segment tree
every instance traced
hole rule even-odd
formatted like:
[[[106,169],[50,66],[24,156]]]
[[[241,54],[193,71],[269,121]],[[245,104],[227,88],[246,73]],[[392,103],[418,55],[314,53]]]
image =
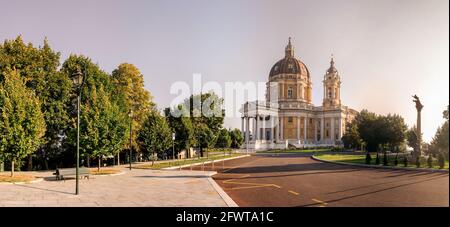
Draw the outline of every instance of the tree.
[[[358,132],[358,126],[356,121],[354,119],[351,123],[347,124],[346,125],[346,129],[344,134],[342,138],[342,142],[343,142],[345,148],[356,149],[354,148],[359,148],[361,145],[361,139]]]
[[[72,90],[69,78],[65,75],[58,72],[58,67],[60,63],[60,53],[52,50],[46,38],[42,47],[34,47],[31,43],[25,44],[20,35],[15,40],[7,40],[2,44],[0,44],[0,82],[2,79],[2,75],[5,70],[16,69],[20,76],[26,80],[26,86],[34,91],[40,101],[41,107],[41,111],[43,112],[47,128],[44,138],[45,144],[41,148],[38,156],[43,158],[46,168],[48,168],[47,159],[61,155],[62,149],[61,145],[64,139],[68,126],[68,107]]]
[[[370,112],[366,110],[362,110],[356,117],[355,119],[357,126],[357,130],[360,137],[365,143],[368,151],[372,152],[376,151],[380,142],[379,140],[380,132],[380,127],[377,120],[377,115],[374,113]]]
[[[128,138],[128,119],[127,114],[124,110],[120,109],[118,98],[113,95],[115,91],[114,86],[111,82],[109,75],[103,71],[88,58],[83,56],[71,55],[63,64],[61,71],[70,77],[77,68],[82,69],[85,76],[86,74],[85,85],[82,91],[81,102],[80,125],[80,151],[82,156],[87,158],[89,167],[90,156],[98,158],[98,164],[100,169],[101,158],[105,156],[117,154],[124,145]],[[71,148],[74,149],[76,138],[76,129],[75,118],[71,118],[71,126],[67,141]],[[76,111],[75,101],[72,105],[72,114],[75,115]]]
[[[236,148],[234,149],[240,148],[244,141],[244,138],[241,131],[238,129],[232,129],[234,130],[230,130],[229,135],[230,133],[231,143],[231,148]]]
[[[174,109],[166,108],[164,111],[167,120],[172,131],[176,133],[175,144],[175,152],[179,152],[186,149],[186,158],[190,158],[189,149],[196,143],[196,139],[194,133],[194,128],[192,124],[191,118],[184,115],[183,114],[177,117],[172,114],[173,110]],[[181,111],[189,111],[184,109],[182,105],[175,107]]]
[[[218,148],[230,148],[232,142],[230,134],[228,130],[226,129],[221,129],[218,135],[217,141],[215,145]]]
[[[447,106],[447,111],[446,109],[443,113],[443,117],[445,121],[436,131],[435,135],[432,140],[430,144],[430,148],[429,148],[433,153],[433,154],[437,155],[440,153],[444,154],[444,156],[448,161],[449,155],[449,114],[448,116],[449,109],[448,111],[449,106]]]
[[[191,117],[191,120],[195,128],[194,132],[197,143],[200,149],[200,153],[203,158],[203,148],[208,148],[213,147],[217,139],[218,134],[223,125],[225,113],[225,111],[223,108],[223,99],[218,97],[217,95],[212,92],[209,92],[204,94],[198,95],[191,95],[190,98],[185,100],[183,104],[185,108],[189,109],[189,113]]]
[[[148,114],[156,105],[152,102],[152,97],[149,91],[145,90],[143,76],[136,66],[128,63],[122,63],[112,73],[112,81],[115,86],[115,94],[124,97],[119,102],[120,108],[125,111],[133,110],[133,120],[132,125],[134,133],[132,136],[132,145],[134,150],[138,152],[140,147],[137,144],[136,138],[139,133],[140,129]],[[129,143],[125,144],[129,149]]]
[[[32,90],[27,89],[24,81],[17,71],[7,71],[3,73],[3,81],[0,85],[0,142],[1,140],[0,149],[3,157],[8,158],[11,162],[11,177],[14,177],[15,162],[19,161],[28,155],[36,151],[39,146],[44,142],[43,137],[45,133],[45,122],[44,117],[40,109],[40,102]]]
[[[400,144],[404,143],[406,135],[407,127],[406,123],[405,123],[403,118],[399,115],[395,114],[389,114],[386,116],[379,116],[378,122],[380,121],[381,131],[380,133],[381,139],[380,143],[388,146],[391,151],[396,150]]]
[[[417,148],[418,143],[417,130],[415,126],[411,127],[406,133],[406,139],[409,147],[413,148],[415,151]]]
[[[172,144],[172,136],[171,130],[165,118],[155,111],[151,111],[144,120],[144,123],[138,135],[138,141],[141,145],[144,151],[145,151],[153,156],[156,154],[160,154],[170,148]]]

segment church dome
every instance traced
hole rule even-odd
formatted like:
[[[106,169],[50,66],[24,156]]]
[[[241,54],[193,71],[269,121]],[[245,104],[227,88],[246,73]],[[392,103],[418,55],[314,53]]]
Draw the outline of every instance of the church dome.
[[[291,44],[291,38],[289,38],[289,42],[285,50],[285,57],[277,62],[271,69],[270,72],[269,77],[275,76],[281,74],[299,74],[306,75],[309,79],[309,72],[305,64],[299,60],[294,57],[294,49],[292,45]]]

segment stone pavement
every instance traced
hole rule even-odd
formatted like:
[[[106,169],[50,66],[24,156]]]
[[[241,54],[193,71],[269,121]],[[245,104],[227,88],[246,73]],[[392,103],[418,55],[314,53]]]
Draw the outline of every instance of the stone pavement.
[[[80,180],[80,195],[74,195],[75,189],[75,180],[55,181],[52,172],[34,172],[45,179],[41,182],[25,184],[0,184],[0,206],[45,206],[58,207],[77,206],[102,207],[119,206],[123,207],[152,206],[190,206],[203,207],[218,206],[222,207],[227,205],[219,194],[214,188],[210,179],[211,172],[193,171],[179,171],[157,170],[134,169],[130,171],[124,168],[120,168],[126,173],[120,175],[110,176],[91,176],[91,180],[85,179]]]

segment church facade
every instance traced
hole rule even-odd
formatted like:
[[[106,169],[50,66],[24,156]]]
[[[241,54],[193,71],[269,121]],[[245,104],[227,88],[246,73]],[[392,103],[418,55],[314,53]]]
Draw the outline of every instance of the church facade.
[[[335,66],[334,59],[331,59],[330,66],[324,75],[323,84],[323,99],[322,106],[314,106],[312,102],[312,87],[311,76],[305,64],[294,56],[294,48],[289,37],[289,42],[285,49],[285,57],[277,62],[270,70],[266,93],[266,100],[249,102],[244,103],[241,109],[241,125],[245,140],[243,147],[256,150],[277,149],[285,149],[289,147],[297,147],[338,146],[342,144],[341,139],[345,130],[346,124],[352,121],[358,112],[342,104],[340,99],[341,89],[341,83],[340,76]]]

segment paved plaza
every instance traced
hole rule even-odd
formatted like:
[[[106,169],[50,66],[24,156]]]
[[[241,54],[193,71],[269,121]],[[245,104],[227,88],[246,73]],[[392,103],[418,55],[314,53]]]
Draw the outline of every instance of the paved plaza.
[[[101,207],[120,206],[130,206],[134,207],[143,206],[190,206],[203,207],[216,206],[223,207],[228,205],[223,198],[215,188],[214,182],[210,177],[213,172],[200,171],[154,170],[134,169],[130,171],[124,168],[120,168],[125,174],[108,176],[91,176],[91,179],[86,179],[80,180],[80,195],[74,195],[75,187],[75,180],[55,181],[52,172],[39,172],[35,173],[36,176],[43,177],[42,181],[36,183],[20,184],[0,184],[0,206],[47,206],[56,207],[79,206]]]

